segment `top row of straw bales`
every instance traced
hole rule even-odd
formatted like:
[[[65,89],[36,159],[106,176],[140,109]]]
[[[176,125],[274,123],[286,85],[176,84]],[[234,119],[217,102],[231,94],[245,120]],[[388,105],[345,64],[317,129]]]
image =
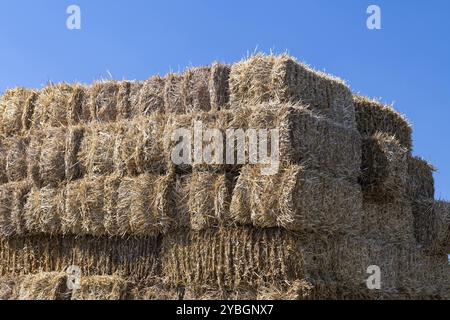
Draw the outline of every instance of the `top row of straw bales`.
[[[365,130],[374,131],[382,122],[398,135],[407,148],[411,147],[411,129],[401,116],[389,109],[379,111],[370,107],[370,103],[364,104],[365,110],[371,110],[369,115],[355,113],[352,92],[343,81],[315,71],[287,56],[269,56],[257,55],[247,60],[230,66],[217,63],[211,66],[191,69],[181,74],[170,74],[164,77],[155,76],[143,82],[115,81],[96,82],[91,86],[61,84],[48,86],[42,90],[37,91],[20,88],[6,91],[0,100],[0,136],[5,137],[25,133],[37,129],[73,125],[94,121],[101,122],[110,122],[158,113],[173,114],[183,114],[204,111],[214,111],[239,108],[243,106],[255,105],[271,101],[308,105],[312,111],[347,127],[356,128],[356,118],[366,121],[372,121],[372,125],[367,125]],[[385,118],[388,113],[389,119]]]

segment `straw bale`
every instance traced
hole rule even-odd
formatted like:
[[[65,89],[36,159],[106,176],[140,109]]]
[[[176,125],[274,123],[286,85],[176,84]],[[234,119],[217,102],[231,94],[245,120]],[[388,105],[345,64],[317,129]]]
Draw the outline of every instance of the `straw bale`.
[[[85,234],[97,236],[105,235],[104,221],[106,213],[105,206],[104,177],[95,177],[91,178],[87,178],[68,184],[65,193],[65,209],[61,217],[61,230],[63,233],[76,234]]]
[[[79,90],[77,86],[74,86],[64,83],[55,85],[51,84],[41,91],[36,101],[36,106],[32,121],[33,123],[33,128],[40,129],[50,127],[60,127],[69,125],[72,121],[77,119],[79,110],[79,100],[78,102],[79,94]]]
[[[119,101],[119,97],[120,83],[116,81],[95,82],[89,90],[88,106],[91,119],[92,120],[100,122],[112,122],[116,120],[119,112],[119,107],[118,105]]]
[[[429,252],[434,253],[440,253],[444,254],[450,252],[450,203],[443,201],[436,201],[432,199],[423,199],[413,202],[414,226],[415,239]]]
[[[178,289],[173,289],[164,285],[160,283],[154,284],[142,287],[140,286],[136,286],[131,289],[129,293],[131,300],[148,301],[170,301],[183,300],[184,294],[184,288]]]
[[[119,192],[119,189],[122,178],[119,174],[113,174],[113,175],[105,177],[103,189],[104,195],[104,209],[103,207],[104,215],[104,223],[105,233],[110,236],[119,235],[118,229],[117,208]]]
[[[5,172],[9,182],[20,181],[26,179],[27,156],[26,153],[27,147],[29,143],[29,139],[21,137],[12,137],[4,140],[3,142],[6,153],[6,168]]]
[[[118,231],[120,235],[130,234],[133,235],[156,235],[167,232],[171,224],[171,209],[167,200],[167,196],[171,181],[170,177],[148,174],[144,174],[136,177],[127,177],[123,178],[118,189],[117,211],[117,221]]]
[[[424,250],[418,246],[411,246],[407,247],[403,247],[398,254],[404,258],[399,261],[399,272],[398,287],[404,292],[431,298],[433,297],[448,297],[450,290],[450,267],[448,263],[448,258],[447,254],[435,256],[428,256]]]
[[[43,233],[52,235],[55,234],[60,234],[61,230],[61,217],[64,210],[64,190],[61,190],[49,187],[45,187],[39,190],[35,188],[32,189],[27,199],[23,209],[23,215],[25,223],[26,234],[36,234]]]
[[[199,231],[220,226],[230,225],[232,222],[230,216],[229,206],[231,201],[231,177],[221,173],[205,172],[195,172],[186,176],[178,177],[174,187],[175,192],[177,193],[174,197],[176,217],[180,217],[180,225],[183,220],[190,220],[183,226],[188,226],[193,230]],[[188,215],[187,219],[182,218],[187,214]]]
[[[169,114],[171,113],[178,114],[182,114],[186,112],[183,99],[184,83],[184,75],[174,74],[170,73],[166,78],[164,92],[164,107],[165,113]]]
[[[394,137],[381,133],[377,133],[371,137],[363,140],[362,172],[361,183],[365,197],[385,201],[391,201],[398,198],[405,198],[407,190],[407,173],[408,169],[407,160],[407,150],[400,145]]]
[[[133,112],[138,104],[140,97],[140,92],[143,85],[139,82],[129,81],[123,81],[119,83],[119,88],[117,96],[118,101],[117,104],[117,111],[118,109],[117,119],[128,119],[134,116]]]
[[[235,229],[212,229],[201,232],[180,232],[172,233],[163,238],[162,251],[162,275],[171,286],[191,286],[195,284],[214,286],[222,288],[251,287],[261,282],[270,282],[294,279],[298,277],[301,260],[296,249],[295,238],[287,233],[280,230],[265,230],[239,228]]]
[[[280,160],[282,164],[301,164],[310,169],[315,169],[329,173],[337,177],[346,177],[350,180],[356,181],[360,174],[361,154],[361,138],[358,132],[316,115],[307,108],[298,105],[273,103],[267,103],[253,108],[249,120],[249,129],[278,129],[280,137]]]
[[[35,91],[22,88],[18,88],[14,89],[8,90],[0,97],[0,136],[5,137],[15,135],[25,131],[30,128],[30,118],[34,111],[36,96],[37,95]]]
[[[88,105],[88,87],[78,84],[73,84],[72,87],[72,92],[69,99],[68,104],[68,124],[74,126],[90,121],[90,113]]]
[[[287,55],[273,56],[266,56],[259,54],[232,66],[230,76],[230,100],[233,107],[249,105],[256,105],[263,102],[274,101],[288,103],[301,103],[310,106],[311,110],[348,127],[355,127],[355,113],[351,92],[341,80],[331,77],[320,72],[316,72],[304,65],[300,64]]]
[[[19,286],[18,285],[20,282],[22,280],[16,277],[1,277],[0,280],[0,301],[13,300],[17,299]]]
[[[136,118],[129,122],[124,121],[117,124],[119,132],[116,142],[114,153],[114,157],[115,167],[125,172],[129,175],[136,175],[148,172],[163,173],[166,171],[166,159],[163,148],[165,116],[155,114],[148,117],[142,117]]]
[[[99,124],[92,124],[86,128],[83,139],[81,143],[79,154],[79,160],[83,176],[88,174],[93,175],[104,175],[111,174],[115,171],[114,162],[114,158],[115,144],[118,133],[118,125],[115,123],[105,125]]]
[[[435,194],[435,190],[433,174],[435,172],[435,168],[430,164],[424,160],[420,158],[416,157],[408,157],[408,190],[409,198],[413,201],[418,199],[425,198],[434,199]]]
[[[230,91],[229,93],[229,79],[231,70],[230,66],[218,63],[214,63],[211,68],[211,74],[209,80],[209,87],[211,103],[211,110],[218,111],[228,109]]]
[[[163,113],[165,109],[164,105],[165,93],[165,78],[161,78],[160,76],[154,76],[145,81],[144,82],[140,91],[138,103],[132,105],[132,114],[135,116],[141,115],[144,116],[148,116],[154,113]]]
[[[45,135],[42,142],[39,160],[39,182],[38,186],[56,186],[60,183],[65,180],[66,167],[65,166],[66,150],[66,141],[67,131],[63,128],[52,128],[45,131]]]
[[[38,236],[16,237],[6,239],[0,237],[0,276],[16,276],[39,272],[66,272],[69,266],[80,266],[83,277],[102,275],[115,275],[124,277],[131,281],[145,282],[159,274],[160,267],[159,263],[160,239],[153,237],[101,237],[68,235],[63,237],[57,236],[40,235]]]
[[[85,128],[81,125],[76,126],[72,126],[67,129],[65,144],[65,156],[64,160],[65,164],[65,176],[67,181],[72,181],[78,179],[82,177],[82,169],[78,157],[81,147],[85,131]]]
[[[31,135],[29,143],[26,150],[26,159],[27,167],[26,167],[28,179],[33,182],[36,187],[41,187],[40,161],[42,145],[45,137],[45,132],[41,130],[37,130]]]
[[[12,224],[13,196],[14,187],[11,182],[10,184],[5,184],[0,186],[0,235],[4,237],[11,236],[15,232],[14,228]]]
[[[26,233],[26,222],[23,215],[25,205],[27,201],[29,195],[31,191],[32,185],[29,181],[22,181],[24,182],[13,183],[11,184],[12,190],[12,206],[10,220],[11,226],[14,231],[14,235],[21,235]]]
[[[410,152],[412,149],[412,130],[411,126],[405,118],[391,107],[384,105],[377,101],[364,97],[356,96],[353,98],[356,111],[356,121],[358,129],[362,136],[370,137],[378,132],[382,132],[388,135],[393,136],[398,140],[400,144]]]
[[[182,92],[184,108],[186,113],[200,112],[205,111],[211,111],[211,100],[209,86],[210,74],[211,70],[210,67],[201,67],[199,68],[194,68],[187,70],[184,74],[184,82]]]
[[[116,276],[95,276],[91,277],[81,277],[81,285],[80,289],[73,290],[71,300],[86,300],[90,301],[99,300],[123,300],[127,299],[128,284],[125,280],[120,277]]]
[[[7,147],[4,143],[3,140],[0,140],[0,185],[8,182],[8,178],[6,173],[7,161]]]
[[[174,168],[178,172],[184,173],[188,172],[192,172],[193,168],[200,170],[221,171],[226,170],[228,171],[235,170],[240,166],[224,164],[225,156],[225,146],[222,153],[218,154],[221,150],[217,150],[210,144],[219,142],[224,147],[226,140],[226,130],[233,128],[247,128],[238,126],[245,122],[244,112],[236,112],[234,115],[230,112],[224,112],[211,112],[195,113],[187,115],[173,115],[169,116],[165,127],[164,138],[164,152],[168,166]],[[222,135],[222,141],[203,141],[206,139],[201,140],[203,152],[208,147],[214,150],[210,163],[206,163],[201,150],[196,150],[201,157],[201,162],[196,161],[195,155],[196,147],[194,136],[194,131],[196,122],[198,123],[202,122],[203,130],[212,129],[216,129],[220,131]],[[191,153],[188,158],[188,162],[175,166],[172,160],[172,154],[176,148],[181,142],[185,143],[187,148],[190,148]],[[190,141],[176,140],[174,134],[181,129],[188,130],[190,137]]]
[[[406,201],[397,201],[390,203],[376,202],[368,200],[364,200],[363,205],[363,213],[361,234],[369,238],[383,239],[392,243],[406,242],[410,242],[414,241],[414,216],[413,216],[411,203]]]
[[[25,276],[20,284],[17,300],[68,300],[70,297],[70,291],[67,287],[67,275],[63,273],[51,272],[49,273],[41,273]]]
[[[261,175],[260,168],[256,166],[247,166],[242,171],[233,194],[231,209],[232,216],[238,218],[237,222],[245,222],[250,220],[255,227],[281,227],[294,231],[319,231],[327,233],[346,232],[357,232],[360,226],[362,206],[362,196],[360,187],[343,179],[337,179],[323,173],[307,170],[300,166],[290,166],[281,170],[279,174],[270,176]]]

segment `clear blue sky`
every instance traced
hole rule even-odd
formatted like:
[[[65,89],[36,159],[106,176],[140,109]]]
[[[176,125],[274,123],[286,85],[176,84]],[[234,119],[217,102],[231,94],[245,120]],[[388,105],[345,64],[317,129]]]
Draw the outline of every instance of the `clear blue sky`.
[[[111,75],[117,79],[144,79],[155,73],[164,74],[170,70],[179,71],[190,65],[208,64],[216,60],[233,63],[254,50],[282,52],[286,51],[317,68],[344,78],[356,92],[379,98],[386,102],[395,102],[396,109],[407,115],[414,127],[414,153],[421,155],[439,168],[436,178],[437,196],[450,199],[450,40],[450,4],[448,0],[380,1],[349,0],[235,1],[195,1],[103,0],[0,0],[0,91],[16,86],[40,87],[49,81],[88,82]],[[378,4],[382,11],[382,31],[371,31],[366,28],[366,10],[369,4]],[[71,4],[80,5],[82,13],[82,31],[71,31],[66,28],[66,8]]]

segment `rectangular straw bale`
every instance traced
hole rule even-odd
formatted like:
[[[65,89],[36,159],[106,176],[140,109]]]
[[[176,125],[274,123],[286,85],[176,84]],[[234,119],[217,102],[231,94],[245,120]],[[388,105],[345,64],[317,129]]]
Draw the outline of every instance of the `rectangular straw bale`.
[[[381,132],[391,136],[394,136],[404,148],[411,152],[412,148],[412,130],[411,126],[405,118],[391,107],[384,105],[376,100],[372,100],[368,98],[359,96],[355,96],[353,99],[356,110],[356,119],[357,127],[361,134],[361,135],[369,137],[378,132]]]
[[[137,103],[132,105],[132,116],[148,116],[154,113],[163,113],[165,109],[165,93],[166,79],[159,76],[153,76],[144,82],[140,91],[139,95],[139,99]]]
[[[183,99],[184,85],[184,76],[181,74],[176,74],[170,73],[166,78],[164,92],[164,107],[165,113],[169,114],[173,113],[176,114],[183,114],[187,112],[185,108]]]
[[[7,147],[4,143],[3,140],[0,140],[0,184],[3,184],[8,182],[8,178],[6,173],[7,161]]]
[[[64,83],[55,85],[51,84],[41,91],[36,101],[36,106],[32,121],[33,123],[33,128],[37,129],[41,129],[49,127],[57,127],[66,126],[77,118],[79,110],[79,104],[77,100],[79,93],[77,87]]]
[[[61,234],[61,218],[64,211],[64,196],[65,198],[64,190],[49,187],[45,187],[39,190],[35,188],[33,188],[28,196],[23,210],[23,214],[25,222],[26,234],[37,234],[41,233],[53,235],[54,234]]]
[[[261,282],[268,282],[285,281],[298,278],[301,267],[301,258],[298,254],[295,237],[281,230],[262,230],[250,228],[233,228],[231,229],[212,229],[201,232],[176,232],[164,237],[162,247],[162,275],[170,285],[181,286],[206,285],[224,288],[252,287]]]
[[[163,176],[148,174],[144,174],[136,177],[127,177],[123,178],[118,189],[117,212],[117,221],[118,231],[121,236],[126,234],[143,236],[154,235],[167,232],[171,224],[171,208],[168,202],[168,193],[171,182],[170,176]]]
[[[78,181],[68,184],[65,193],[66,197],[65,202],[65,209],[61,217],[61,230],[63,233],[100,236],[105,235],[104,220],[106,215],[105,206],[104,177],[88,177]]]
[[[251,222],[254,226],[266,228],[275,227],[281,227],[294,231],[306,231],[332,233],[347,231],[348,232],[357,232],[360,226],[362,206],[362,195],[359,185],[349,182],[344,179],[337,179],[323,173],[307,170],[300,166],[290,166],[281,170],[278,174],[270,176],[263,176],[258,166],[248,166],[243,169],[233,192],[231,207],[231,215],[238,222]]]
[[[6,168],[5,172],[9,182],[20,181],[26,179],[27,169],[26,171],[27,163],[27,148],[29,143],[29,139],[25,137],[12,137],[4,140],[3,142],[4,148],[6,152]]]
[[[432,199],[421,199],[413,202],[414,226],[415,239],[430,253],[446,253],[450,252],[450,203],[443,201],[436,201]]]
[[[165,119],[164,115],[154,114],[148,117],[140,117],[136,118],[131,121],[125,121],[117,123],[118,131],[114,153],[114,159],[115,167],[129,175],[139,175],[147,172],[164,173],[166,170],[166,158],[164,154],[163,146]]]
[[[256,105],[264,102],[273,101],[287,103],[300,103],[310,106],[311,110],[347,127],[355,128],[355,112],[353,104],[351,91],[342,81],[319,72],[314,71],[308,67],[299,63],[287,55],[273,56],[266,56],[259,54],[232,66],[230,76],[230,96],[231,104],[234,108],[247,105]]]
[[[112,275],[121,276],[130,280],[144,283],[148,280],[152,279],[159,274],[160,267],[159,263],[160,239],[156,237],[99,237],[74,235],[58,236],[39,235],[33,236],[7,238],[0,238],[0,276],[18,276],[26,274],[41,272],[66,272],[69,266],[80,266],[83,276]]]
[[[116,123],[106,124],[93,124],[86,128],[83,139],[81,143],[79,155],[79,160],[83,176],[88,174],[93,175],[104,175],[111,174],[115,171],[114,161],[115,144],[119,130]]]
[[[211,103],[211,110],[216,111],[224,110],[229,108],[229,97],[230,93],[229,86],[229,80],[231,68],[229,65],[225,65],[220,63],[214,63],[211,68],[211,74],[209,80],[209,87]]]
[[[418,199],[425,198],[434,199],[435,193],[435,188],[433,174],[436,170],[433,166],[426,161],[418,157],[408,157],[408,190],[409,198],[413,201]]]
[[[73,290],[71,300],[87,300],[91,301],[98,300],[123,300],[127,299],[128,288],[128,284],[125,280],[120,277],[116,276],[94,276],[90,277],[81,277],[81,285],[80,289]]]
[[[0,98],[0,136],[5,137],[19,134],[24,132],[30,128],[30,120],[34,110],[37,93],[35,91],[21,88],[7,90]]]
[[[411,203],[407,201],[398,201],[390,203],[383,203],[366,200],[363,203],[362,233],[365,237],[388,240],[393,243],[406,242],[410,242],[414,241],[414,217],[412,211]]]
[[[72,85],[72,91],[68,103],[68,124],[75,126],[80,124],[85,123],[91,120],[89,108],[88,103],[88,90],[89,90],[86,86],[79,84]]]
[[[118,107],[119,99],[119,95],[120,83],[116,81],[104,81],[102,82],[97,82],[92,85],[89,90],[89,97],[88,104],[90,116],[93,121],[104,122],[112,122],[116,121],[119,111]]]
[[[55,272],[48,273],[41,273],[24,276],[19,287],[17,300],[69,300],[71,292],[67,287],[67,274]]]
[[[132,117],[134,108],[138,105],[140,97],[139,98],[141,87],[142,89],[142,83],[133,81],[123,81],[119,83],[119,88],[117,98],[118,99],[117,106],[118,112],[117,119],[128,119]]]
[[[171,115],[168,119],[165,127],[164,138],[164,153],[166,157],[167,166],[174,168],[178,172],[191,172],[193,168],[204,171],[205,170],[218,171],[229,170],[233,170],[241,166],[231,165],[229,166],[225,165],[225,155],[226,129],[237,128],[247,120],[243,118],[245,112],[236,112],[234,115],[230,112],[224,112],[213,112],[184,115]],[[209,142],[197,135],[199,143],[195,138],[195,134],[196,124],[201,124],[203,130],[199,130],[201,135],[208,129],[217,129],[221,136],[214,136]],[[175,164],[172,158],[172,154],[181,155],[187,160],[181,164]],[[211,159],[204,158],[205,150],[212,150],[208,155]],[[179,138],[180,133],[187,134],[188,137],[183,136]],[[214,148],[217,144],[221,148]],[[184,155],[183,152],[188,152],[188,155]],[[247,128],[244,125],[240,128]],[[201,161],[197,161],[198,156]],[[197,158],[195,152],[197,152]]]
[[[123,177],[118,174],[114,174],[106,177],[105,176],[103,192],[104,190],[104,209],[103,207],[104,215],[104,223],[105,233],[110,236],[118,235],[118,216],[117,209],[119,190],[120,184]]]
[[[230,216],[229,206],[231,201],[231,177],[221,173],[205,172],[195,172],[193,173],[176,179],[174,187],[176,194],[174,197],[176,217],[180,217],[180,223],[185,219],[181,218],[187,213],[189,222],[184,226],[188,226],[193,230],[199,231],[216,227],[230,225],[232,222]]]
[[[398,266],[398,286],[403,292],[418,295],[432,297],[448,297],[450,290],[450,267],[448,263],[448,258],[447,254],[435,256],[428,256],[420,246],[411,246],[402,247],[398,255],[402,257]]]
[[[52,128],[47,130],[46,130],[44,138],[42,142],[40,154],[39,165],[40,186],[56,186],[65,180],[66,166],[65,168],[66,146],[66,140],[67,132],[65,128]]]
[[[78,179],[82,177],[82,170],[79,159],[79,154],[81,147],[85,131],[85,127],[81,125],[76,126],[72,126],[67,129],[66,137],[65,142],[65,156],[64,160],[65,164],[65,176],[67,181],[72,181]]]
[[[407,158],[407,150],[399,144],[398,140],[391,136],[381,133],[376,134],[363,140],[362,172],[361,183],[365,197],[385,201],[391,201],[398,198],[402,199],[406,197],[407,187],[407,173],[408,169]]]
[[[209,111],[211,110],[211,100],[209,86],[210,74],[211,70],[210,67],[202,67],[200,68],[194,68],[187,70],[184,74],[184,82],[182,95],[184,107],[186,113]]]
[[[337,177],[346,177],[350,180],[356,181],[360,174],[361,154],[361,137],[357,131],[346,127],[316,115],[307,108],[297,105],[267,103],[253,108],[249,120],[249,129],[278,129],[280,138],[279,154],[280,162],[285,165],[296,164],[301,164],[310,169],[315,169],[329,173]]]

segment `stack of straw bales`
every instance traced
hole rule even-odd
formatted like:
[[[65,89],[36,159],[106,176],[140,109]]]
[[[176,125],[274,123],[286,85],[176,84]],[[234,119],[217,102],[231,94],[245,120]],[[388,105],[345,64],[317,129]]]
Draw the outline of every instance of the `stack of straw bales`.
[[[444,258],[449,249],[450,204],[434,200],[433,168],[423,160],[412,156],[411,128],[404,118],[389,107],[363,97],[355,97],[343,81],[310,69],[288,56],[256,56],[230,66],[221,64],[190,69],[183,73],[152,77],[145,81],[107,81],[86,85],[52,84],[40,91],[20,88],[6,91],[0,99],[0,299],[303,299],[372,299],[449,298],[449,270]],[[171,138],[177,129],[193,129],[200,121],[205,129],[218,129],[225,145],[228,130],[279,129],[279,171],[273,175],[262,175],[263,165],[249,164],[250,150],[244,151],[245,164],[196,163],[174,164],[170,156],[176,144]],[[382,290],[370,290],[366,288],[367,267],[378,265],[382,272]],[[79,266],[81,273],[80,287],[67,286],[70,266]],[[231,141],[240,147],[247,141]]]

